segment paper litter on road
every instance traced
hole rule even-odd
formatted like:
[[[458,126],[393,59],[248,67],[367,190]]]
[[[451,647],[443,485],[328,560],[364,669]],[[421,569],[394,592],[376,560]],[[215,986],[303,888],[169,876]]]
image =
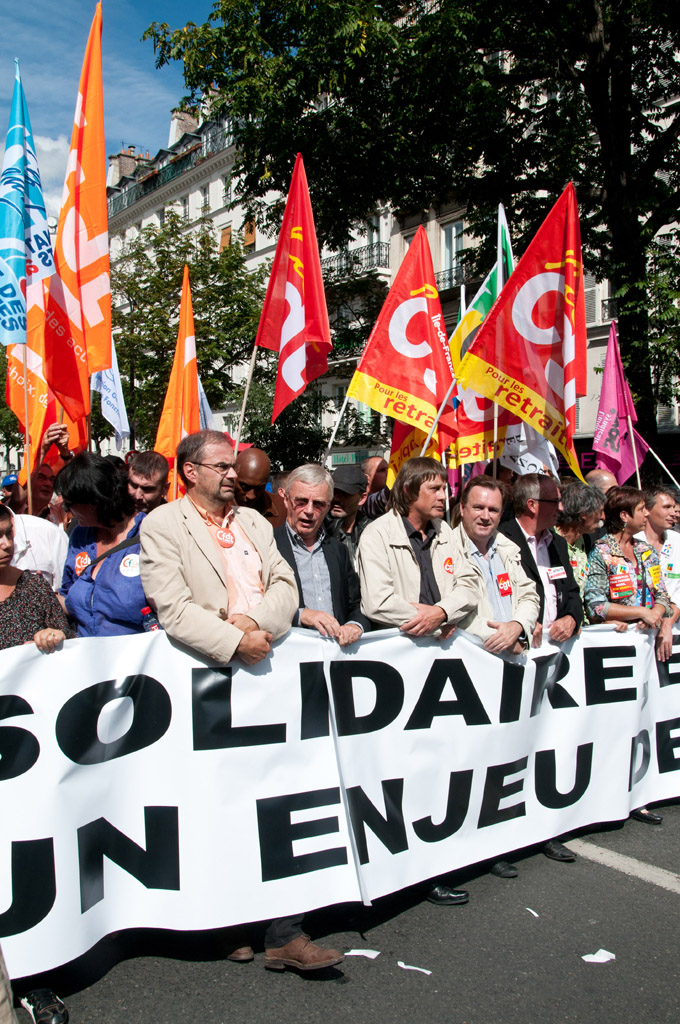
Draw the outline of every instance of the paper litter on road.
[[[401,961],[397,961],[399,967],[405,970],[415,971],[423,973],[427,975],[431,975],[433,973],[431,971],[426,969],[415,966],[408,965]]]
[[[525,907],[526,910],[535,917],[538,918],[539,914],[532,909],[528,907]]]
[[[596,953],[592,954],[583,955],[582,959],[587,962],[592,963],[604,963],[616,959],[615,955],[612,953],[603,949],[599,949]]]
[[[369,949],[353,949],[343,954],[346,956],[360,956],[365,957],[369,959],[374,959],[380,955],[380,951]]]

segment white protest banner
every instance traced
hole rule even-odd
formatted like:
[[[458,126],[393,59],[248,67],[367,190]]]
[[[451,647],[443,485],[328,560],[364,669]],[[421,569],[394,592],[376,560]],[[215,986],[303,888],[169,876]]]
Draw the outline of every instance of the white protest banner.
[[[297,913],[333,903],[370,899],[460,866],[490,858],[593,822],[625,818],[634,806],[680,795],[680,646],[669,666],[656,666],[651,641],[645,634],[593,627],[560,648],[549,644],[525,658],[494,658],[463,633],[442,644],[386,633],[370,634],[346,652],[309,631],[293,630],[256,669],[211,666],[170,643],[164,633],[71,641],[51,657],[24,646],[0,654],[0,781],[3,815],[0,879],[0,940],[13,978],[44,971],[74,960],[110,932],[131,928],[209,929]]]

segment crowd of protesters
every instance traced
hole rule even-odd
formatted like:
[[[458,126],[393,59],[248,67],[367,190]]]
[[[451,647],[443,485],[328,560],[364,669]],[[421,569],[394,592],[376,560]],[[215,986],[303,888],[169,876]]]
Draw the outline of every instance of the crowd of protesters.
[[[618,630],[638,629],[652,632],[659,661],[671,657],[671,627],[680,614],[680,494],[672,487],[622,488],[607,471],[592,471],[585,482],[532,473],[505,484],[485,474],[468,481],[448,523],[446,512],[452,498],[446,471],[436,459],[412,458],[402,466],[390,490],[386,484],[388,463],[379,456],[329,472],[319,463],[294,467],[273,478],[267,453],[251,446],[237,455],[223,433],[205,430],[182,439],[175,460],[180,498],[168,502],[169,462],[156,452],[135,453],[129,461],[69,451],[65,427],[50,427],[31,481],[32,515],[28,515],[26,489],[15,474],[3,479],[0,509],[0,649],[30,642],[56,658],[65,638],[133,634],[158,625],[172,638],[223,664],[235,659],[250,666],[270,656],[271,644],[294,626],[315,630],[326,639],[351,648],[366,631],[394,627],[406,635],[444,640],[460,628],[477,637],[489,653],[500,655],[568,641],[587,623],[612,622]],[[315,970],[340,963],[342,952],[318,946],[304,932],[302,914],[270,921],[264,934],[265,968]],[[49,987],[15,994],[40,1024],[63,1024],[69,1019],[65,1004]],[[427,899],[441,906],[467,902],[469,894],[438,881],[429,888]],[[545,855],[557,861],[573,861],[576,855],[557,836],[542,847]],[[0,961],[0,1022],[14,1020]],[[515,877],[518,869],[508,861],[496,861],[489,870],[503,878]],[[228,959],[245,962],[255,955],[245,943],[228,951]],[[658,825],[662,816],[646,807],[632,812],[639,821]],[[46,459],[51,449],[63,463],[57,473]]]

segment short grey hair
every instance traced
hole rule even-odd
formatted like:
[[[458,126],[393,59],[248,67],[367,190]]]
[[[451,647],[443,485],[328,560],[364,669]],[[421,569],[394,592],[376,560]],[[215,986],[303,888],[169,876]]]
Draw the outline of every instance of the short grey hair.
[[[555,482],[553,477],[544,474],[530,473],[518,477],[513,486],[512,493],[513,504],[515,515],[521,515],[527,511],[529,500],[539,500],[541,493],[541,480],[543,480]]]
[[[562,510],[558,513],[557,526],[568,526],[578,523],[582,518],[590,516],[603,509],[606,499],[604,492],[595,486],[582,483],[578,481],[574,481],[562,489]]]
[[[306,484],[310,486],[317,486],[325,484],[328,489],[329,498],[329,502],[332,500],[334,489],[333,477],[322,465],[318,464],[308,463],[296,468],[288,476],[285,486],[285,493],[289,496],[291,487],[294,483],[298,482]]]

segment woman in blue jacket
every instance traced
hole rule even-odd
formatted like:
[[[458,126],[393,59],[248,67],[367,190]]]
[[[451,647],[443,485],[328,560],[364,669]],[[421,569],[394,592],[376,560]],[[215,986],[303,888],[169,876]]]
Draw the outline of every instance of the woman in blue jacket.
[[[113,464],[99,455],[85,452],[78,455],[62,469],[58,476],[58,489],[63,498],[65,506],[71,509],[78,524],[72,533],[59,594],[68,613],[76,621],[78,636],[107,636],[144,632],[142,610],[147,604],[139,574],[139,525],[145,513],[134,513],[134,501],[129,494],[126,481]]]

